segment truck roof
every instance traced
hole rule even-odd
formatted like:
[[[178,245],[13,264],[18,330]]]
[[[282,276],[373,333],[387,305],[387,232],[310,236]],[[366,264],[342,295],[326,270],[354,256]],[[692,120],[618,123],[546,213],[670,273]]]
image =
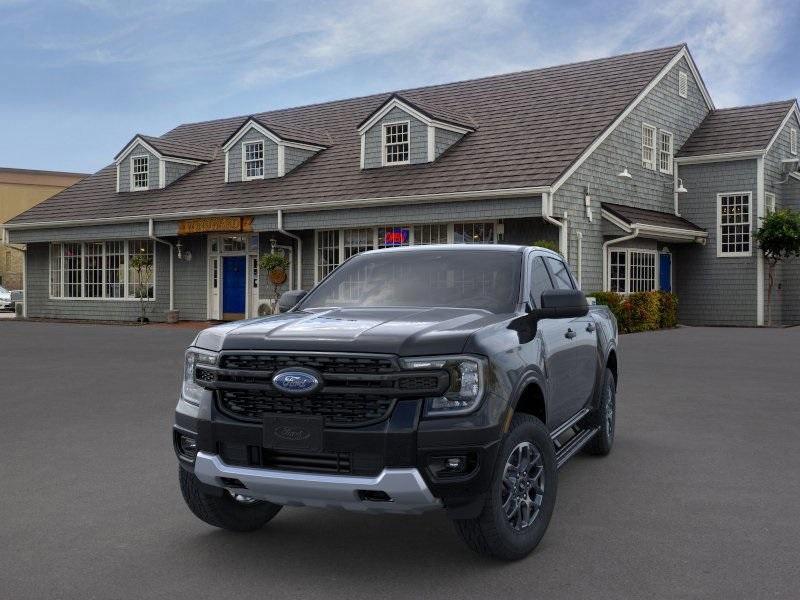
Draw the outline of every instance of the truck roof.
[[[528,249],[533,249],[557,255],[557,253],[543,247],[506,244],[484,244],[438,244],[392,247],[368,251],[360,254],[376,253],[401,252],[446,251],[450,252],[461,251],[511,252],[521,253]]]

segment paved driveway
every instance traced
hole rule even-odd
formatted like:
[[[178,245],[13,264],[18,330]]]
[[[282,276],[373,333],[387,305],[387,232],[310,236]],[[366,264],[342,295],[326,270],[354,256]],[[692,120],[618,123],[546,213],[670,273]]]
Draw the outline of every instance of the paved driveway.
[[[502,564],[475,557],[460,543],[443,514],[377,517],[314,509],[287,509],[258,534],[240,535],[214,530],[194,518],[180,500],[170,439],[170,423],[184,348],[194,332],[174,329],[1,322],[0,337],[0,597],[12,599],[73,598],[415,598],[797,598],[800,579],[800,392],[800,330],[690,329],[624,336],[621,343],[622,384],[620,389],[617,446],[606,459],[578,457],[561,472],[557,508],[546,538],[533,556],[515,564]]]

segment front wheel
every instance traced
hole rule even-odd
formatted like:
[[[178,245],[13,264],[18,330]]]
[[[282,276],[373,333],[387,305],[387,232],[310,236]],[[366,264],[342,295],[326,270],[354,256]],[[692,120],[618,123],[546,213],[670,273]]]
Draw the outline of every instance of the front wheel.
[[[517,560],[525,557],[538,545],[545,533],[555,505],[557,485],[557,471],[554,447],[548,431],[543,423],[530,415],[518,414],[512,418],[510,430],[504,439],[499,452],[492,479],[492,485],[481,514],[476,519],[454,520],[457,532],[470,548],[478,553],[506,560]]]
[[[195,475],[179,467],[179,478],[181,491],[187,505],[194,515],[210,525],[231,531],[242,532],[259,530],[278,513],[283,506],[264,501],[251,499],[245,496],[239,495],[234,496],[226,490],[219,496],[206,493],[203,489]]]

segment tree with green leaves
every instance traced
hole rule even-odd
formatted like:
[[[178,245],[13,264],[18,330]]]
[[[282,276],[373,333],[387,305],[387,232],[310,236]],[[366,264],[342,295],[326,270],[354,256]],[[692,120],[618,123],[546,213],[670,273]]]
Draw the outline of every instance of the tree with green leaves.
[[[134,283],[134,296],[139,299],[141,314],[139,321],[145,324],[148,320],[146,315],[147,303],[150,298],[150,293],[152,285],[153,261],[151,255],[143,250],[139,250],[131,257],[130,266],[135,276]]]
[[[762,251],[768,266],[768,288],[767,307],[768,313],[767,322],[770,327],[772,323],[771,314],[771,303],[774,281],[775,269],[780,262],[794,257],[800,257],[800,213],[787,209],[772,212],[762,219],[760,228],[755,232],[754,237]]]
[[[558,242],[547,240],[541,239],[543,240],[537,240],[533,242],[533,246],[535,246],[551,250],[560,254],[560,250]]]
[[[277,307],[280,296],[280,287],[287,279],[287,273],[290,266],[290,260],[282,253],[270,253],[261,255],[259,262],[260,267],[267,272],[269,282],[272,286],[273,313],[277,311]]]

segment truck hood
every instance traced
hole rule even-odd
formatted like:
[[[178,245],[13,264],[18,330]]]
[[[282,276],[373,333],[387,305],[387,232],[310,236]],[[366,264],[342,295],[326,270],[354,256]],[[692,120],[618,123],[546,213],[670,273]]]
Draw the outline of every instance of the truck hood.
[[[496,315],[485,310],[453,308],[334,308],[325,310],[291,312],[273,316],[225,324],[202,331],[194,341],[195,346],[215,351],[226,350],[332,351],[344,352],[386,353],[407,356],[415,356],[460,353],[471,335],[478,329],[508,318],[508,315]]]

